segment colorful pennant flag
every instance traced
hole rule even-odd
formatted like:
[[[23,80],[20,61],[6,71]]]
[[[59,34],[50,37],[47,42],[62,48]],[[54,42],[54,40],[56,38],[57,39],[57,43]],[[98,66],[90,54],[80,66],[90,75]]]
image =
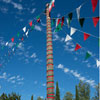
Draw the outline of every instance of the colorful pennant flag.
[[[24,26],[23,31],[26,32],[26,27],[25,28]]]
[[[34,29],[34,25],[32,25],[31,30],[33,30]]]
[[[28,36],[29,30],[25,33],[26,35],[27,36]]]
[[[76,51],[82,47],[78,44],[76,44],[75,51]]]
[[[99,0],[91,0],[92,6],[93,13],[95,11],[98,1]]]
[[[72,39],[67,33],[66,39],[65,37],[65,42],[70,41],[68,40],[72,40]]]
[[[38,24],[40,21],[40,16],[38,16],[36,17]]]
[[[97,66],[98,67],[100,67],[100,61],[98,60],[96,60]]]
[[[19,37],[20,33],[19,35],[19,31],[17,34],[17,37]]]
[[[8,42],[6,42],[6,47],[8,44]]]
[[[74,13],[69,13],[68,16],[69,19],[72,20],[73,14]]]
[[[24,39],[22,36],[21,40],[23,41]]]
[[[68,16],[67,22],[68,26],[69,27],[72,19],[73,13],[69,13]]]
[[[56,27],[55,32],[57,32],[61,30],[62,29],[61,24],[60,22],[59,25]]]
[[[61,26],[62,27],[64,23],[64,17],[62,17],[62,21]]]
[[[52,27],[55,23],[55,19],[52,19],[51,24]]]
[[[61,19],[57,18],[56,23],[56,28],[59,24]]]
[[[80,10],[82,6],[80,5],[78,8],[76,8],[77,17],[79,20],[80,16]]]
[[[85,20],[85,19],[86,18],[80,18],[79,21],[82,28]]]
[[[50,4],[49,5],[49,12],[51,12],[51,11],[54,6],[55,0],[51,0]]]
[[[95,17],[94,16],[93,21],[95,28],[96,26],[99,21],[99,17]]]
[[[84,33],[84,41],[87,40],[90,35],[91,34]]]
[[[88,52],[87,52],[85,58],[86,61],[90,56],[91,58],[91,54]]]
[[[31,26],[32,26],[32,21],[28,24]]]
[[[76,29],[72,27],[71,26],[70,36],[71,36],[78,30]]]
[[[14,37],[10,40],[13,42],[14,42]]]

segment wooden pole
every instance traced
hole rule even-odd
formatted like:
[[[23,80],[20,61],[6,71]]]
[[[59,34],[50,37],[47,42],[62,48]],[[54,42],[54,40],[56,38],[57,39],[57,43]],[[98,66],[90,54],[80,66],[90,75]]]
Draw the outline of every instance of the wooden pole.
[[[49,10],[49,4],[46,4],[46,14],[47,28],[47,53],[46,51],[47,55],[47,100],[55,100],[54,93],[54,74],[53,61],[53,53],[52,40],[51,24],[51,22]]]

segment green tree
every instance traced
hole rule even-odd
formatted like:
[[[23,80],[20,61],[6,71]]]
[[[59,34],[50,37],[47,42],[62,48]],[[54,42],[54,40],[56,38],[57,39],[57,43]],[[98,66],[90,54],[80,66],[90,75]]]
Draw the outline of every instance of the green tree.
[[[37,100],[44,100],[40,97],[38,97]]]
[[[31,97],[31,100],[33,100],[33,94]]]
[[[94,100],[99,100],[99,86],[98,84],[95,88],[96,89],[95,96],[91,99]]]
[[[76,86],[76,96],[75,100],[79,100],[79,94],[77,84]]]
[[[85,83],[84,83],[81,81],[80,81],[78,86],[79,96],[79,100],[90,100],[90,88],[89,84]]]
[[[59,89],[58,82],[56,82],[56,93],[55,100],[60,100],[60,93]]]
[[[0,98],[0,100],[7,100],[8,98],[6,94],[4,93],[3,93]]]
[[[69,92],[66,92],[65,96],[64,96],[63,100],[73,100],[73,94]]]

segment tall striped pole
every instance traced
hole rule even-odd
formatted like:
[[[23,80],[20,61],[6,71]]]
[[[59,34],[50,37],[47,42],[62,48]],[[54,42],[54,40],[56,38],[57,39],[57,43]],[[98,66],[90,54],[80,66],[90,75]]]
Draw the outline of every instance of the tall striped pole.
[[[54,94],[54,74],[53,61],[53,53],[52,40],[51,24],[50,16],[49,11],[49,4],[46,4],[46,14],[47,28],[47,53],[46,51],[47,55],[47,100],[54,100],[55,99]]]

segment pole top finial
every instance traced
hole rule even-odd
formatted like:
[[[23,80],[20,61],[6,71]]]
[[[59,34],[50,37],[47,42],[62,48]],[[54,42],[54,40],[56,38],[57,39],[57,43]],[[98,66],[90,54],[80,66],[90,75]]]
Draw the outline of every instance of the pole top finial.
[[[47,8],[49,5],[49,3],[47,3],[46,6]]]

